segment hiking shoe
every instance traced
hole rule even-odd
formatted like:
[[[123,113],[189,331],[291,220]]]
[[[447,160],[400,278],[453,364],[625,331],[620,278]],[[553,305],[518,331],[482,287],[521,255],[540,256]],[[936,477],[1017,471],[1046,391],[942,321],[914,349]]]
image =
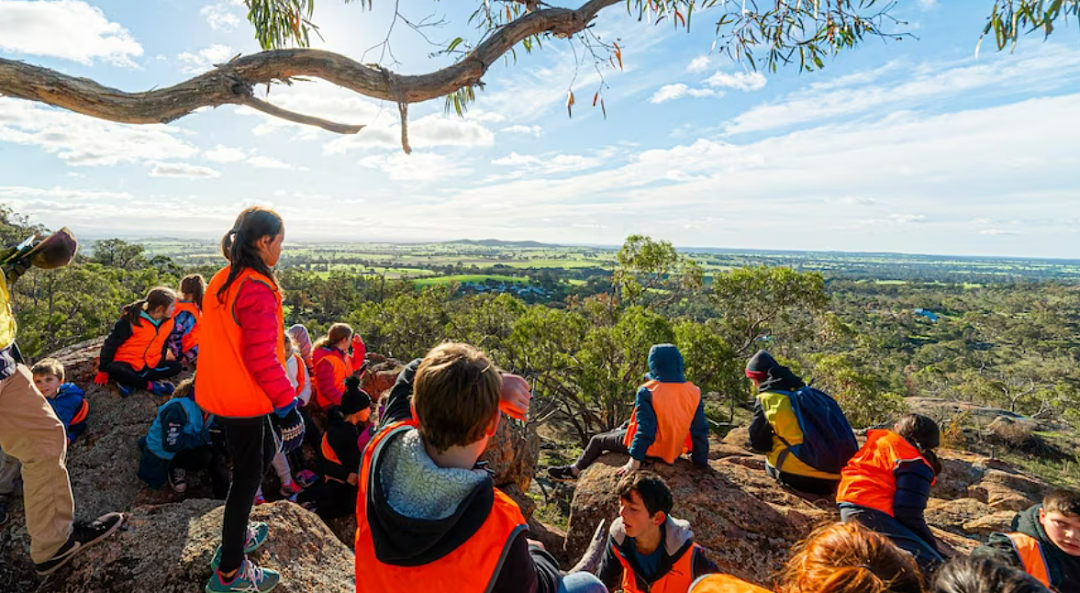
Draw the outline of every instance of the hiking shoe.
[[[117,382],[117,389],[122,397],[128,397],[134,393],[137,389],[134,387]]]
[[[79,553],[112,534],[121,527],[124,522],[124,517],[122,513],[113,512],[102,516],[90,522],[78,521],[74,523],[72,533],[67,542],[49,559],[44,562],[35,564],[35,568],[38,575],[43,576],[51,574],[63,566]]]
[[[305,489],[311,486],[318,481],[319,477],[314,472],[305,469],[299,472],[295,476],[295,482],[301,489]]]
[[[266,541],[268,537],[268,524],[261,522],[251,522],[248,527],[244,550],[244,554],[251,554],[260,548]],[[219,567],[222,553],[220,545],[216,551],[211,561],[211,568],[216,571]]]
[[[240,592],[263,593],[270,591],[276,587],[281,579],[279,573],[273,570],[260,568],[250,561],[245,559],[233,579],[227,582],[223,580],[219,572],[215,570],[205,588],[205,593],[223,593]]]
[[[281,485],[280,492],[282,497],[288,499],[300,493],[302,490],[295,482],[289,482],[291,483]]]
[[[571,466],[554,466],[547,469],[548,476],[552,479],[558,481],[571,481],[577,479]]]
[[[157,382],[152,382],[148,385],[148,389],[152,394],[162,396],[170,396],[175,392],[175,387],[172,383],[165,381],[155,381]]]
[[[187,488],[186,473],[184,469],[177,467],[170,469],[168,479],[171,487],[173,491],[179,494],[185,493]]]

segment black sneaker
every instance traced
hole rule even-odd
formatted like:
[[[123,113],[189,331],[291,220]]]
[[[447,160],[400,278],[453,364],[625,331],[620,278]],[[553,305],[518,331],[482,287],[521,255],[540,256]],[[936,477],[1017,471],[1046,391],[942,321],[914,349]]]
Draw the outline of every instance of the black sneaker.
[[[571,481],[577,479],[571,466],[552,466],[547,469],[547,472],[550,478],[557,481]]]
[[[170,469],[168,479],[170,485],[173,491],[179,494],[185,493],[187,488],[186,472],[183,468],[175,467]]]
[[[69,562],[74,556],[112,534],[120,528],[124,522],[124,517],[123,513],[111,512],[89,522],[83,521],[76,521],[69,539],[49,560],[35,565],[36,571],[39,576],[43,576],[51,574]]]

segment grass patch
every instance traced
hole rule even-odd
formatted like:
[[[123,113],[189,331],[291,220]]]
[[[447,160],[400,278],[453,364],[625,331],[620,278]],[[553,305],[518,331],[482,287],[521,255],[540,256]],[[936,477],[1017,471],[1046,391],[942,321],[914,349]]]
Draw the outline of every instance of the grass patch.
[[[448,284],[452,282],[465,283],[482,283],[489,279],[508,284],[520,283],[528,285],[530,282],[529,278],[500,275],[454,275],[452,276],[440,276],[425,278],[414,280],[414,284],[419,287],[424,287],[441,284]]]

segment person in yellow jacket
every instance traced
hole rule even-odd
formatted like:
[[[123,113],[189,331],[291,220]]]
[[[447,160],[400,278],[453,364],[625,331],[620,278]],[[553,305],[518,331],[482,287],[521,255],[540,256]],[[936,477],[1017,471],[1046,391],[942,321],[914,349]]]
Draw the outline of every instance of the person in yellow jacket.
[[[74,503],[65,460],[67,440],[63,424],[34,383],[31,372],[24,363],[16,343],[17,326],[9,286],[32,264],[46,269],[66,265],[74,255],[76,247],[73,236],[67,233],[58,242],[48,239],[40,246],[49,256],[43,260],[29,254],[38,249],[31,250],[23,257],[9,253],[3,264],[4,273],[0,280],[0,448],[7,455],[21,462],[24,487],[26,528],[31,540],[31,557],[38,575],[52,574],[79,553],[112,534],[124,523],[122,513],[109,513],[89,522],[74,520]]]

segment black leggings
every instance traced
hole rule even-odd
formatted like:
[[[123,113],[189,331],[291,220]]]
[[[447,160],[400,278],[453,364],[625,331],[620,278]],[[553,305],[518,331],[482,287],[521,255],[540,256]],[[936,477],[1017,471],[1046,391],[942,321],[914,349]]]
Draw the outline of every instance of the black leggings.
[[[182,371],[182,363],[178,361],[168,361],[162,360],[157,368],[145,368],[137,372],[131,365],[123,362],[114,361],[106,365],[104,369],[113,380],[124,385],[140,389],[146,389],[149,382],[164,380],[174,377]]]
[[[263,477],[266,473],[278,448],[277,439],[269,415],[253,418],[237,418],[217,417],[218,422],[223,426],[233,464],[232,482],[226,499],[222,532],[222,555],[219,570],[223,573],[233,572],[239,568],[244,559],[243,549],[245,545],[249,517],[255,496]]]
[[[597,434],[591,438],[586,448],[574,465],[579,471],[583,471],[587,468],[599,457],[607,452],[629,453],[629,451],[624,443],[628,430],[624,426],[609,432]]]

